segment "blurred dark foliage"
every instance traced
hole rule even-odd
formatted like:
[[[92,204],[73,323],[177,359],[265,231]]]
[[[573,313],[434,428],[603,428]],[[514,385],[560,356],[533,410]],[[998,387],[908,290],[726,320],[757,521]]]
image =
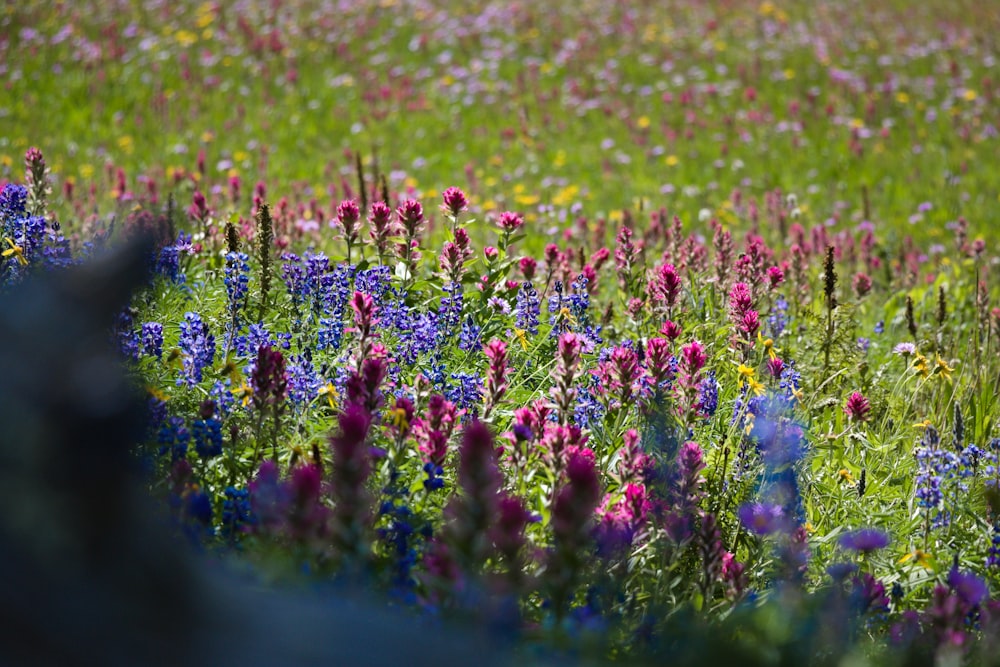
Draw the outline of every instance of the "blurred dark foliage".
[[[420,620],[368,596],[339,587],[324,591],[273,589],[235,571],[177,539],[166,518],[146,492],[131,446],[141,438],[144,426],[144,401],[122,370],[110,341],[110,325],[133,291],[146,280],[146,247],[133,243],[77,267],[38,276],[0,295],[0,573],[0,665],[489,665],[502,659],[483,632],[437,620]]]

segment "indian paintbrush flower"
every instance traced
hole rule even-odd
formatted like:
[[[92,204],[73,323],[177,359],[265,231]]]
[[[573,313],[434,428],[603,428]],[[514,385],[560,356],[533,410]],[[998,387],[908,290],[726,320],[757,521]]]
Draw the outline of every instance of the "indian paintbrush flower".
[[[860,392],[854,391],[848,398],[844,407],[844,412],[852,422],[865,422],[869,419],[870,406],[869,402]]]
[[[508,367],[506,343],[495,338],[484,347],[484,352],[489,362],[489,366],[486,378],[486,394],[484,406],[484,418],[488,418],[492,411],[502,398],[507,388],[507,377]]]

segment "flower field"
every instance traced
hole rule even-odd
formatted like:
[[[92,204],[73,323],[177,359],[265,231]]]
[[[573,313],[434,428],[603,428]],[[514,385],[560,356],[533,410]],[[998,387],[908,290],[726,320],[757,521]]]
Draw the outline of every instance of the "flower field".
[[[994,664],[1000,630],[1000,241],[994,221],[1000,203],[997,7],[974,2],[616,2],[544,3],[302,0],[297,2],[27,2],[0,9],[0,283],[5,292],[129,242],[145,242],[150,277],[108,328],[108,338],[147,404],[145,436],[131,451],[179,543],[251,573],[260,586],[360,586],[383,604],[435,623],[484,627],[519,660],[697,664],[713,659],[765,664]]]

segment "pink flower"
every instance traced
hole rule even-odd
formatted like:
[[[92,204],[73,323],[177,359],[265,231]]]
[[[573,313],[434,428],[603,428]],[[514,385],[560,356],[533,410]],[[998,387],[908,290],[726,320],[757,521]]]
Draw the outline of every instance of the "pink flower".
[[[867,421],[870,408],[869,402],[860,392],[854,391],[848,398],[844,408],[845,413],[852,422],[863,422]]]
[[[499,218],[497,223],[501,230],[507,233],[513,233],[524,225],[524,221],[522,217],[516,213],[507,211],[500,214]]]
[[[863,297],[868,294],[872,287],[872,280],[868,275],[862,272],[858,272],[853,278],[852,285],[857,296],[859,298]]]
[[[534,277],[537,266],[537,262],[534,258],[525,256],[521,258],[519,262],[519,268],[525,279],[530,282]]]
[[[670,320],[666,320],[661,327],[660,333],[672,342],[678,338],[682,333],[682,327],[678,324]]]
[[[456,187],[448,187],[442,195],[444,204],[442,208],[453,217],[457,217],[462,212],[468,209],[468,200],[464,192],[460,189]]]

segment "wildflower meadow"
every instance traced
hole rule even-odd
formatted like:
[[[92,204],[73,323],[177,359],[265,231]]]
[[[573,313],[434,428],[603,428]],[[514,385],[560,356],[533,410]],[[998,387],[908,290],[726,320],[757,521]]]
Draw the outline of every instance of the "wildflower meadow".
[[[145,436],[129,451],[173,538],[204,557],[224,561],[261,586],[361,590],[434,628],[477,626],[524,664],[746,661],[750,664],[994,664],[1000,657],[1000,178],[1000,87],[997,80],[999,7],[969,1],[665,2],[227,1],[12,3],[0,10],[0,289],[7,291],[101,255],[117,244],[144,243],[149,278],[107,327],[107,338],[146,404]]]

